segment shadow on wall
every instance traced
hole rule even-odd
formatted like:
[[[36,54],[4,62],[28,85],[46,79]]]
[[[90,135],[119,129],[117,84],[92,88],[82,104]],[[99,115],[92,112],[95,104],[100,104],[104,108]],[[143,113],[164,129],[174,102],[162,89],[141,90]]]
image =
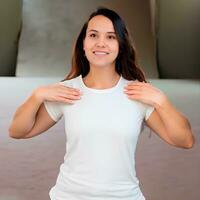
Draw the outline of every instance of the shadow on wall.
[[[22,0],[1,0],[0,3],[0,76],[15,76],[16,66],[17,57],[18,51],[18,45],[22,24]]]
[[[170,1],[162,0],[158,0],[157,3],[156,22],[157,28],[156,32],[157,34],[156,39],[157,37],[157,64],[160,78],[183,79],[200,79],[200,61],[199,57],[200,47],[200,43],[198,42],[200,33],[200,28],[199,24],[200,16],[200,1],[192,0],[188,1],[188,0],[177,1],[169,0]]]

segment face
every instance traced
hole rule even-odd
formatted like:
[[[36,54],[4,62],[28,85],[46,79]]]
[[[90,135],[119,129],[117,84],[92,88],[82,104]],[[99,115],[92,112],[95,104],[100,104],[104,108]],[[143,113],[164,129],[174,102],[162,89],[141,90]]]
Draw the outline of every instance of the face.
[[[104,16],[100,15],[94,17],[89,21],[88,26],[86,32],[86,36],[83,43],[85,54],[90,64],[90,65],[101,66],[106,66],[115,65],[115,60],[118,54],[119,50],[119,45],[115,32],[112,22],[110,19]]]

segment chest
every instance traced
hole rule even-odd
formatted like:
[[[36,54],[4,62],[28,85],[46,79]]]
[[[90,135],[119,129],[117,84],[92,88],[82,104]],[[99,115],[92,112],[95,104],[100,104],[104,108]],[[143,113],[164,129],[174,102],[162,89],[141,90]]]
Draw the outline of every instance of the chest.
[[[127,98],[126,94],[105,94],[103,95],[99,94],[94,95],[88,95],[82,96],[81,100],[76,101],[73,105],[69,105],[64,108],[65,124],[65,130],[69,138],[72,137],[95,137],[99,139],[106,137],[112,138],[113,136],[118,137],[125,137],[129,139],[133,139],[138,136],[143,118],[143,110],[141,104],[133,101]]]

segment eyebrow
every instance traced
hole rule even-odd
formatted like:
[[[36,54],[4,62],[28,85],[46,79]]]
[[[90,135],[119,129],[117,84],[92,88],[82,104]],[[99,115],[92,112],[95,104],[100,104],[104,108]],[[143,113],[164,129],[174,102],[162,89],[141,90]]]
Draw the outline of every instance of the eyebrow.
[[[94,31],[95,32],[99,32],[97,30],[93,29],[89,30],[88,32]],[[111,33],[115,34],[115,32],[109,31],[111,32],[107,32],[107,33]]]

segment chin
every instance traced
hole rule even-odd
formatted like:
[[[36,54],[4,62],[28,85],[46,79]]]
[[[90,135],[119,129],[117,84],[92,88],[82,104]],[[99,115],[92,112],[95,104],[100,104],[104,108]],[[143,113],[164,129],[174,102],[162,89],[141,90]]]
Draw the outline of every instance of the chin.
[[[114,65],[112,64],[116,62],[114,61],[106,61],[108,62],[101,60],[103,61],[95,61],[95,62],[91,60],[91,61],[88,62],[93,65],[102,67],[112,65]]]
[[[90,63],[94,66],[99,67],[106,67],[112,65],[114,63],[101,63],[97,62],[99,63]]]

